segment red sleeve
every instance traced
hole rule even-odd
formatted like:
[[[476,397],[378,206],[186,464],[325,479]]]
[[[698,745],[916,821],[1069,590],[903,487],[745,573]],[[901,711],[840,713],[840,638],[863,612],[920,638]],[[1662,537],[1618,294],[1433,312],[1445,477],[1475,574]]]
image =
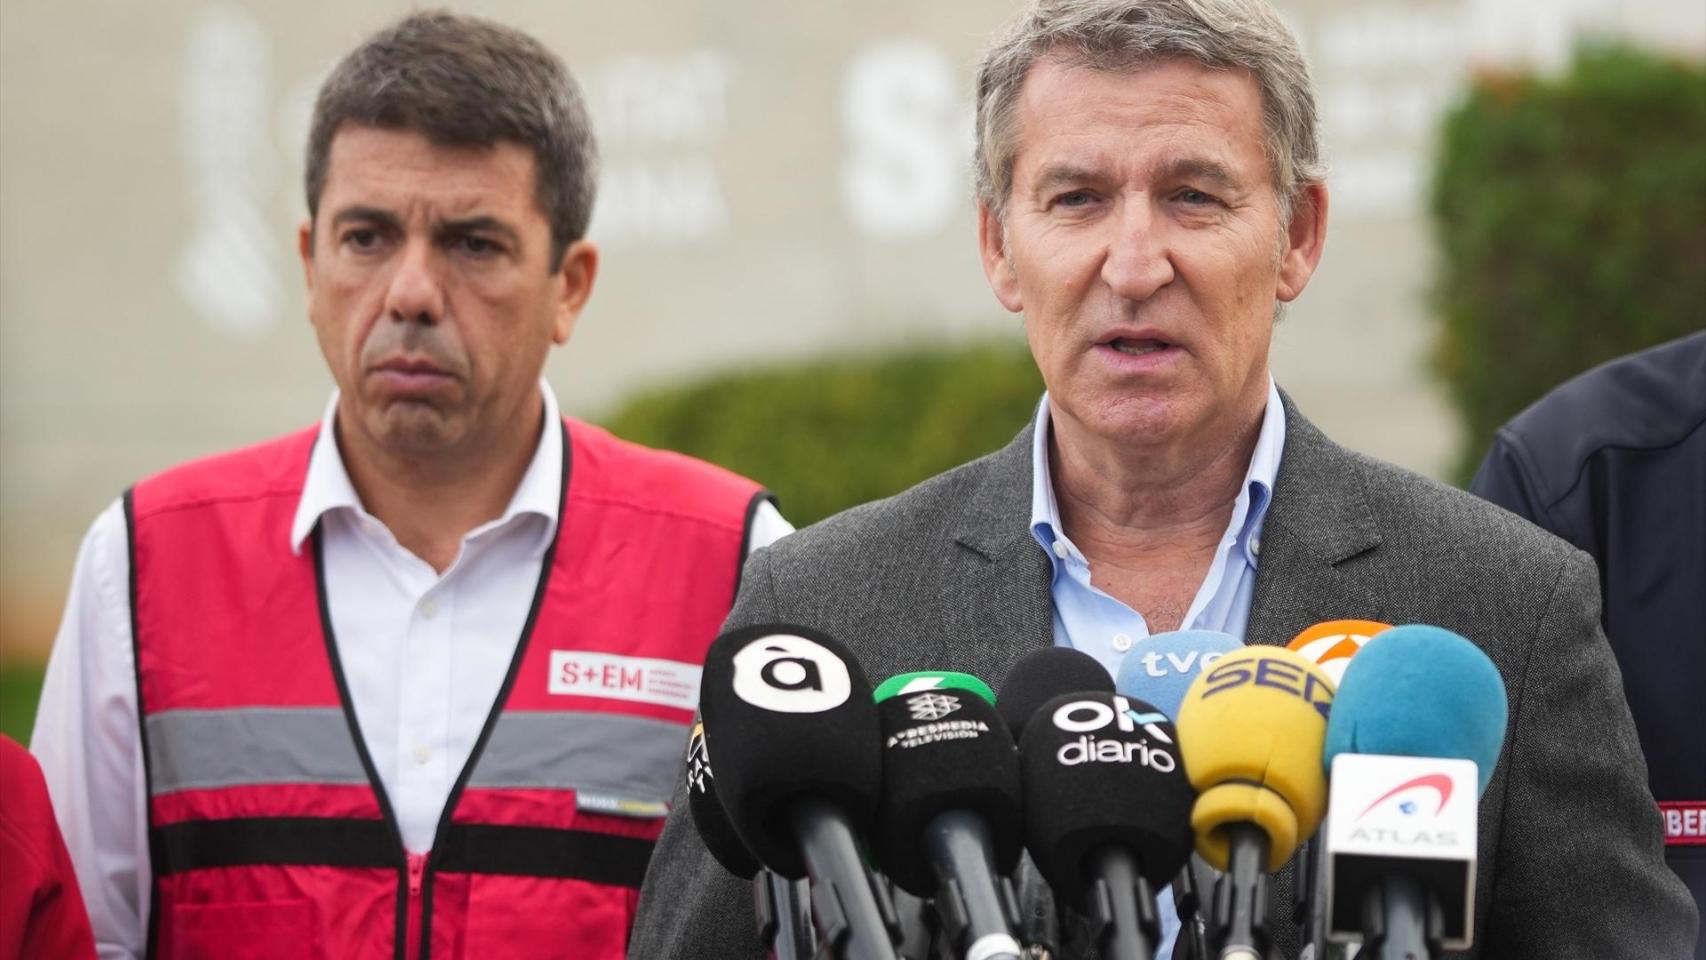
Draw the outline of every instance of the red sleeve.
[[[0,806],[0,909],[0,960],[45,960],[63,958],[94,958],[95,952],[88,918],[67,851],[56,824],[40,768],[26,750],[10,739],[0,735],[0,791],[6,799]]]

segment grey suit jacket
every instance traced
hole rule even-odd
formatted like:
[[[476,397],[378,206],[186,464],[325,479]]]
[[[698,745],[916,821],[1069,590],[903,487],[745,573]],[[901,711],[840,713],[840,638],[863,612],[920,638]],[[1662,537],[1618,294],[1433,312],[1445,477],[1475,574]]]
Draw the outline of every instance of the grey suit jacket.
[[[1287,398],[1285,448],[1265,526],[1246,642],[1281,645],[1310,624],[1339,617],[1440,625],[1477,641],[1502,672],[1510,700],[1510,726],[1501,759],[1481,804],[1474,949],[1463,956],[1495,958],[1684,958],[1691,951],[1696,911],[1681,881],[1663,865],[1660,822],[1614,659],[1600,628],[1597,577],[1591,558],[1519,518],[1469,495],[1336,446],[1304,419]],[[905,670],[950,669],[973,673],[997,688],[1019,657],[1053,642],[1049,562],[1029,532],[1032,427],[1005,448],[891,498],[858,507],[786,538],[750,557],[728,626],[780,621],[816,626],[848,645],[874,682]],[[748,884],[729,876],[702,847],[680,792],[645,881],[630,951],[632,960],[759,957]],[[1300,938],[1290,919],[1296,861],[1274,879],[1270,926],[1285,957],[1296,957]],[[1066,925],[1057,956],[1093,956],[1073,924]],[[1031,896],[1026,911],[1049,923],[1047,898]]]

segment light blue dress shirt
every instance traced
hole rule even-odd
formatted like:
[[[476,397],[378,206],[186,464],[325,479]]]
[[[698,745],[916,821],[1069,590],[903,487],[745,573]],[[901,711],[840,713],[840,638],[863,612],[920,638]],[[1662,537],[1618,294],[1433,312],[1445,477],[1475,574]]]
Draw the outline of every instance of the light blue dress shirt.
[[[1097,659],[1115,677],[1126,654],[1152,632],[1141,614],[1093,585],[1088,561],[1063,530],[1049,465],[1050,407],[1046,392],[1038,408],[1033,448],[1033,498],[1031,524],[1033,535],[1049,556],[1052,567],[1053,634],[1055,645],[1072,647]],[[1243,640],[1249,618],[1259,556],[1262,528],[1283,451],[1284,415],[1277,388],[1270,376],[1267,405],[1253,454],[1227,526],[1208,571],[1178,629],[1218,630]],[[1155,957],[1170,959],[1180,926],[1170,892],[1165,890],[1157,898],[1162,934]]]

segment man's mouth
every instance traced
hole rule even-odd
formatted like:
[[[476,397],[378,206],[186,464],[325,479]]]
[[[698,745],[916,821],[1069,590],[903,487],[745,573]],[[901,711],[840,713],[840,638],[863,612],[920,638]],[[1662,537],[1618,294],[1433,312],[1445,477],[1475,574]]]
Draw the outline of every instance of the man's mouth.
[[[1140,356],[1168,349],[1171,345],[1162,341],[1151,339],[1139,339],[1117,338],[1107,344],[1117,351],[1127,355]]]
[[[421,360],[392,360],[380,364],[377,369],[381,372],[404,374],[439,375],[445,375],[445,371],[429,361]]]

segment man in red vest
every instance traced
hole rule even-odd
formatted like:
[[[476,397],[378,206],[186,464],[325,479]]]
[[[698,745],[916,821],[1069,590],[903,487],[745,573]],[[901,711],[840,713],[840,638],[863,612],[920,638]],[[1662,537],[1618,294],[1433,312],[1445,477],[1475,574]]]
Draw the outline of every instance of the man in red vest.
[[[316,100],[307,158],[308,221],[298,235],[312,325],[338,389],[316,428],[176,468],[142,481],[97,519],[80,552],[66,614],[48,672],[34,740],[103,954],[167,957],[620,957],[698,697],[699,661],[731,604],[744,554],[790,529],[755,483],[695,460],[631,445],[561,415],[541,372],[551,346],[565,343],[594,286],[599,253],[586,239],[597,157],[580,93],[559,59],[528,35],[477,18],[423,12],[374,35],[335,67]]]

